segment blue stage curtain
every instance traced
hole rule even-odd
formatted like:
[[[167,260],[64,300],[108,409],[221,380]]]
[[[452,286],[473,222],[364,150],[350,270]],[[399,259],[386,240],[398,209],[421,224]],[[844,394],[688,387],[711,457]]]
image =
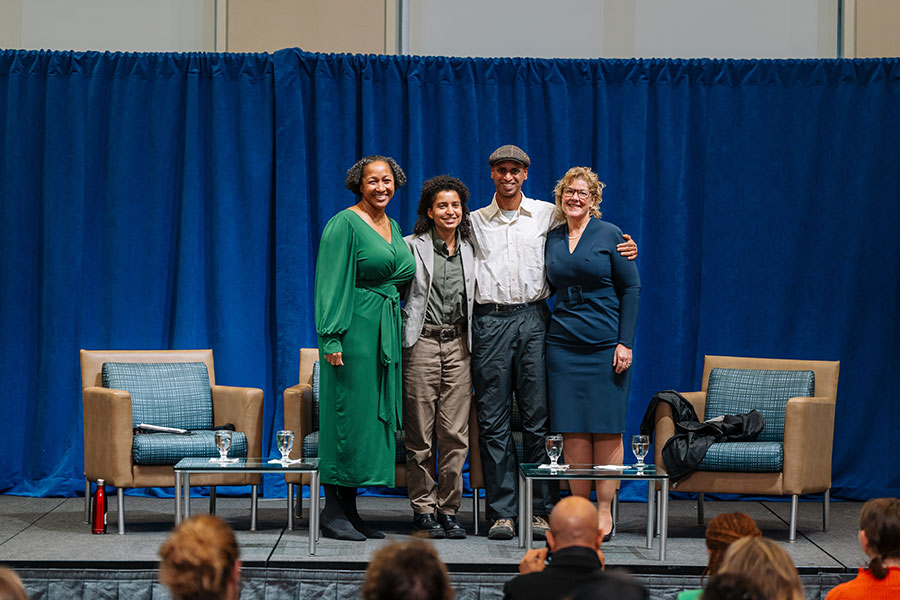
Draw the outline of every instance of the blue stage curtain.
[[[395,195],[387,212],[410,232],[422,181],[441,172],[461,177],[472,190],[472,209],[489,204],[493,191],[486,157],[500,144],[520,144],[533,159],[523,191],[532,198],[551,199],[552,186],[570,165],[591,165],[606,183],[603,215],[639,241],[642,291],[627,434],[635,432],[651,396],[660,389],[698,390],[704,354],[841,360],[834,449],[834,496],[854,498],[900,493],[898,470],[883,467],[886,450],[900,445],[898,403],[894,401],[891,375],[900,365],[900,234],[900,151],[900,60],[841,61],[605,60],[474,59],[311,54],[286,49],[274,54],[277,133],[276,197],[278,356],[279,389],[294,383],[296,344],[315,345],[310,298],[317,243],[327,219],[356,200],[343,186],[345,170],[364,154],[392,155],[406,169],[410,184]]]
[[[2,437],[0,444],[0,490],[37,495],[71,495],[83,489],[83,454],[79,349],[124,349],[213,348],[218,384],[264,388],[267,402],[274,396],[270,367],[274,355],[270,333],[273,256],[274,163],[273,78],[271,55],[9,52],[0,53],[0,121],[3,129],[0,165],[0,318],[3,327],[0,361]],[[274,406],[267,406],[266,431],[270,432]]]
[[[638,239],[643,287],[627,435],[635,431],[650,397],[660,389],[696,390],[705,353],[841,360],[834,459],[834,496],[852,498],[900,494],[899,471],[884,466],[900,440],[891,376],[900,362],[900,235],[900,171],[896,167],[900,134],[900,60],[845,61],[551,60],[322,55],[287,49],[273,55],[48,53],[0,52],[0,342],[0,414],[4,428],[0,451],[0,491],[37,495],[72,494],[82,489],[82,434],[78,348],[214,348],[219,383],[262,387],[266,395],[264,453],[282,419],[282,391],[297,382],[298,347],[315,346],[311,298],[318,241],[327,219],[356,200],[343,186],[345,171],[363,154],[389,154],[406,169],[410,184],[396,194],[387,211],[409,233],[423,180],[443,172],[461,177],[473,191],[472,209],[487,205],[493,191],[486,156],[501,143],[518,143],[533,157],[525,194],[548,200],[554,183],[570,165],[591,165],[606,183],[603,216]]]

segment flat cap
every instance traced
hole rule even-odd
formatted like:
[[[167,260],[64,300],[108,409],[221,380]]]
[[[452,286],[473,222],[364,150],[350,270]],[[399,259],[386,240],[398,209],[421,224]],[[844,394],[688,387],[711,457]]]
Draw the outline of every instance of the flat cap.
[[[489,157],[489,164],[492,166],[498,162],[507,161],[514,161],[520,163],[527,168],[530,164],[530,158],[522,149],[514,145],[505,145],[496,149]]]

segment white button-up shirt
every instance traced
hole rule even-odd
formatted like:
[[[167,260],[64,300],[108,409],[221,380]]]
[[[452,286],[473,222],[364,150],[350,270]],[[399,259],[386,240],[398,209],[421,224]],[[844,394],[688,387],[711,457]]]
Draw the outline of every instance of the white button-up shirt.
[[[565,221],[558,213],[555,204],[528,198],[523,195],[520,205],[511,219],[505,217],[497,203],[495,194],[490,205],[472,212],[470,217],[476,244],[475,270],[476,280],[475,302],[482,303],[517,304],[546,299],[550,294],[550,288],[545,275],[545,245],[547,232]]]

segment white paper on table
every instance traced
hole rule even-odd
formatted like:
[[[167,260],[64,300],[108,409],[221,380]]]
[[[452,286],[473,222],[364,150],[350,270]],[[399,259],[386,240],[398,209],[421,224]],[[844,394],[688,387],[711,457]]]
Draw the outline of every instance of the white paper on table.
[[[606,465],[596,465],[592,468],[598,470],[621,471],[628,467],[624,465],[617,465],[610,464]]]
[[[559,464],[555,465],[547,464],[542,464],[537,468],[543,469],[547,469],[564,470],[569,468],[569,465],[565,464]]]

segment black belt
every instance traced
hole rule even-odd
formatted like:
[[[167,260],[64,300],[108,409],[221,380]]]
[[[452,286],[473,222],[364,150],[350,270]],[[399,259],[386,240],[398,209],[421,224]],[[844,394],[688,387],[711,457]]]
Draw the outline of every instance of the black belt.
[[[586,298],[593,298],[591,299],[611,297],[615,296],[615,291],[611,288],[596,290],[583,290],[581,285],[570,286],[562,287],[557,290],[557,301],[566,302],[577,304],[583,303]]]
[[[543,300],[533,301],[533,302],[517,304],[483,303],[476,303],[474,307],[474,313],[482,315],[494,312],[512,312],[522,310],[539,305],[544,302]]]
[[[442,341],[450,341],[462,335],[463,331],[462,325],[434,325],[425,323],[423,327],[421,334],[422,337],[426,337]]]

